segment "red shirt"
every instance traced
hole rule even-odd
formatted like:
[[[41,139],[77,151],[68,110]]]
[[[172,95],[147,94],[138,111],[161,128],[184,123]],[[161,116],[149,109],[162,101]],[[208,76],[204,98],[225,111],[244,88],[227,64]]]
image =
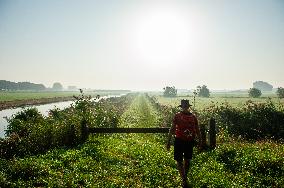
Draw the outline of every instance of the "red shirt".
[[[198,123],[197,119],[195,115],[191,113],[180,112],[176,114],[173,120],[173,124],[175,125],[175,134],[176,138],[179,138],[183,140],[190,141],[194,139],[196,135]]]

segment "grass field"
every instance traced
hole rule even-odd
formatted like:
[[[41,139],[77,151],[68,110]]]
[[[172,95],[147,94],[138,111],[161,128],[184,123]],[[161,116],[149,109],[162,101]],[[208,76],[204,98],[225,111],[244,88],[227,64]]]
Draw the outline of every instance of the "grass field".
[[[79,93],[79,91],[77,92],[0,92],[0,102],[3,101],[23,100],[32,99],[48,98],[61,97],[67,97],[80,94]]]
[[[71,97],[75,95],[79,95],[81,93],[78,91],[61,91],[57,92],[51,91],[33,92],[29,91],[20,92],[20,91],[11,92],[1,91],[0,94],[0,102],[10,101],[19,100],[24,100],[37,99],[46,98],[65,97]],[[97,95],[102,95],[100,96],[107,95],[113,95],[122,94],[119,92],[98,91],[94,92],[89,91],[87,92],[83,92],[87,95],[90,95],[94,97]]]
[[[219,103],[217,104],[223,103],[227,103],[233,106],[239,106],[243,105],[248,101],[250,100],[256,102],[263,103],[269,100],[277,104],[278,103],[284,104],[284,99],[279,99],[276,95],[272,94],[258,98],[251,98],[247,96],[240,96],[236,94],[224,94],[218,93],[220,94],[212,94],[211,97],[207,98],[200,97],[196,97],[195,102],[195,109],[200,110],[211,105],[213,103]],[[184,95],[172,98],[168,97],[164,97],[161,95],[157,96],[155,96],[157,99],[159,103],[166,105],[174,106],[178,106],[180,104],[180,100],[183,99],[188,99],[193,106],[194,104],[194,97],[189,95],[189,96]]]

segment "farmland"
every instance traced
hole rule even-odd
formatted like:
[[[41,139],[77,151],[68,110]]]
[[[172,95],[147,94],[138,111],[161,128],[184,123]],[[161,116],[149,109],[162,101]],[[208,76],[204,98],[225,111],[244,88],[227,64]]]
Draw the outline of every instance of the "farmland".
[[[2,92],[4,91],[0,92],[0,102],[7,101],[21,100],[38,99],[47,98],[64,97],[72,97],[73,95],[77,95],[79,92],[80,91],[76,92],[29,92],[31,91],[22,92],[16,91],[18,92]]]
[[[227,103],[235,107],[244,105],[247,101],[250,101],[259,103],[263,103],[269,100],[276,104],[284,104],[284,98],[280,99],[274,94],[270,93],[263,96],[259,98],[252,98],[248,97],[248,94],[240,93],[214,93],[208,98],[196,97],[195,104],[196,109],[199,110],[211,105],[212,103],[219,104],[223,103]],[[180,102],[181,99],[189,99],[190,102],[193,106],[194,100],[194,99],[193,95],[183,95],[173,98],[168,98],[164,97],[161,95],[152,95],[157,98],[158,102],[164,105],[177,106]]]
[[[20,126],[16,127],[9,127],[10,133],[24,134],[20,142],[16,139],[2,142],[2,151],[9,148],[4,147],[7,143],[16,148],[12,152],[13,158],[6,157],[0,160],[0,185],[8,187],[131,187],[177,187],[181,186],[172,151],[168,152],[165,149],[165,135],[157,134],[102,134],[90,135],[87,140],[82,141],[81,125],[85,122],[92,127],[156,127],[168,122],[173,111],[171,106],[176,106],[181,98],[164,98],[156,95],[157,100],[144,94],[132,95],[104,101],[96,105],[92,105],[88,99],[79,98],[74,107],[69,110],[62,111],[53,111],[49,117],[43,118],[34,112],[32,116],[36,130],[27,128],[27,132],[19,131]],[[252,140],[236,139],[224,132],[218,135],[218,144],[216,150],[206,150],[201,152],[194,149],[194,158],[191,165],[190,184],[194,187],[281,187],[284,183],[284,146],[280,141],[267,139],[259,140]],[[22,143],[27,143],[45,146],[50,146],[49,149],[20,148]],[[196,98],[196,106],[207,105],[210,99]],[[21,126],[25,125],[24,121],[28,121],[33,127],[33,121],[21,119],[10,120],[11,125],[22,122]],[[50,132],[48,139],[41,139],[46,135],[46,131]],[[21,114],[17,118],[23,118],[26,114]],[[71,141],[65,138],[73,137]],[[238,104],[236,101],[231,104]],[[38,126],[42,124],[46,126]]]
[[[60,98],[67,97],[72,97],[73,95],[77,95],[79,94],[79,90],[77,91],[41,91],[37,92],[29,91],[1,91],[0,94],[0,102],[8,101],[21,100],[38,99],[47,98],[51,98],[62,97]],[[89,91],[84,93],[87,95],[95,96],[98,95],[116,95],[129,92],[130,91],[122,91],[116,90],[118,91],[106,90],[93,90],[95,91]]]
[[[1,91],[0,94],[0,110],[16,107],[19,107],[29,105],[35,105],[51,103],[56,102],[69,101],[75,99],[73,98],[74,94],[75,96],[79,94],[79,90],[77,91],[41,91],[37,92],[27,91]],[[122,91],[116,90],[118,91],[104,90],[100,90],[96,91],[91,91],[84,93],[93,97],[97,95],[103,96],[108,95],[117,95],[129,92],[130,91]]]

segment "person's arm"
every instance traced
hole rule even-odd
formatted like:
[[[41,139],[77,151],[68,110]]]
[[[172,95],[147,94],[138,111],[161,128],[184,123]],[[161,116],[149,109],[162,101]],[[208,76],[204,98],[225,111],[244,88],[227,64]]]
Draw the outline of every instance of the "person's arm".
[[[175,124],[173,123],[169,131],[168,136],[166,147],[166,148],[169,152],[170,148],[170,145],[172,136],[174,135],[175,129]]]

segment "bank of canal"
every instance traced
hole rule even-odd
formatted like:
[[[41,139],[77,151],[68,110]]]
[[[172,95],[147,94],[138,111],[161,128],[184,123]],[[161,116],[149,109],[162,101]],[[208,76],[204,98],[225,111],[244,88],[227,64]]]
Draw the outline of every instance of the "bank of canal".
[[[69,101],[53,102],[46,104],[36,105],[36,104],[21,106],[23,107],[12,108],[0,110],[0,138],[4,138],[5,136],[5,130],[8,124],[8,123],[5,117],[9,118],[10,117],[14,114],[18,112],[23,110],[23,108],[28,107],[36,107],[40,113],[46,116],[48,115],[48,111],[54,108],[56,108],[63,109],[68,107],[73,103],[73,99],[75,98],[70,98]],[[119,97],[125,94],[120,94],[122,95],[110,95],[101,97],[100,99],[104,99],[114,97]]]

